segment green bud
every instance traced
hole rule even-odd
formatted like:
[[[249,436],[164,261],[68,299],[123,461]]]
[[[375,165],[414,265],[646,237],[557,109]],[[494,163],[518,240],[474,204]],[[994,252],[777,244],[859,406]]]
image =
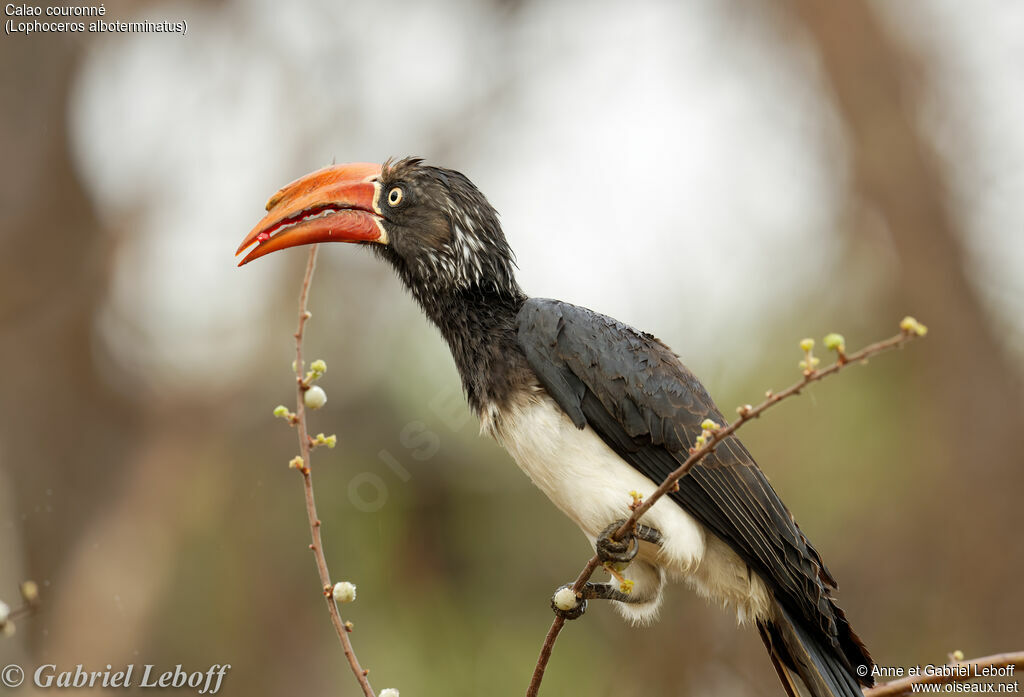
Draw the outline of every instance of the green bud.
[[[811,355],[807,360],[803,360],[798,363],[799,368],[805,371],[811,370],[811,371],[815,370],[820,363],[820,359]]]
[[[39,589],[37,583],[31,580],[25,580],[20,585],[20,590],[23,598],[29,606],[35,606],[39,601]]]
[[[277,418],[287,418],[290,414],[289,409],[283,405],[279,405],[273,409],[273,416]]]
[[[927,334],[928,328],[924,325],[920,323],[912,316],[906,316],[900,323],[900,329],[907,333],[912,333],[922,337]]]
[[[845,351],[845,339],[841,334],[835,333],[830,333],[824,337],[823,342],[826,348],[830,350]]]
[[[720,428],[719,424],[709,418],[704,420],[701,424],[701,428],[706,431],[714,431]]]
[[[813,338],[805,338],[800,341],[800,347],[802,351],[809,352],[814,348],[815,342]]]

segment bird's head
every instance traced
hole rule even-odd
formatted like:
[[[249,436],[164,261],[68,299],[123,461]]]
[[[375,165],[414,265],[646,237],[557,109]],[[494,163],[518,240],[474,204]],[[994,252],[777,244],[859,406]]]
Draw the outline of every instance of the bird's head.
[[[488,292],[519,294],[514,275],[514,260],[493,207],[467,177],[457,171],[426,165],[418,158],[408,158],[379,165],[362,163],[331,166],[309,174],[283,187],[267,202],[267,214],[247,235],[235,254],[250,250],[239,266],[280,249],[323,242],[346,242],[368,245],[394,266],[416,295],[478,289]]]

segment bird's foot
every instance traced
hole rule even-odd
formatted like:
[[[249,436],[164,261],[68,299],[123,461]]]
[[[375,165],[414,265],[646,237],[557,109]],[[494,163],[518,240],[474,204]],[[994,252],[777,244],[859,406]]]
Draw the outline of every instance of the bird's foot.
[[[587,600],[580,594],[578,595],[573,589],[573,584],[565,584],[556,590],[551,599],[551,607],[555,614],[566,620],[573,620],[582,616],[585,612],[587,608]]]
[[[616,568],[620,570],[630,563],[638,553],[641,541],[649,542],[660,547],[663,538],[660,531],[649,526],[639,524],[635,525],[634,530],[621,540],[615,539],[614,534],[627,520],[620,519],[607,526],[598,537],[595,544],[597,555],[608,569]]]
[[[551,606],[555,614],[567,620],[577,619],[585,613],[588,600],[608,600],[631,604],[640,604],[650,602],[651,598],[649,593],[637,595],[633,590],[633,582],[613,572],[613,574],[619,583],[599,583],[587,582],[580,593],[574,592],[572,584],[564,584],[552,595]]]
[[[598,556],[604,565],[626,565],[634,559],[639,550],[639,540],[632,532],[628,534],[621,540],[615,539],[614,534],[626,521],[622,519],[614,522],[609,525],[601,532],[596,541],[595,546]]]

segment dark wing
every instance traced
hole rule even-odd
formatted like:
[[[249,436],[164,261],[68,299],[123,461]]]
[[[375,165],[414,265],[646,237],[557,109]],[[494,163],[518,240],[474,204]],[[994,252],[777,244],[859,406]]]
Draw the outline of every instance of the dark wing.
[[[722,425],[727,422],[698,380],[668,347],[657,339],[606,316],[566,303],[544,299],[529,299],[518,314],[518,342],[543,386],[580,429],[588,425],[627,462],[659,484],[688,457],[688,450],[702,430],[700,425],[707,417]],[[855,648],[858,644],[841,611],[832,601],[829,593],[835,582],[743,444],[731,435],[680,480],[680,489],[669,496],[726,543],[767,583],[777,601],[816,630],[855,666],[865,662]]]

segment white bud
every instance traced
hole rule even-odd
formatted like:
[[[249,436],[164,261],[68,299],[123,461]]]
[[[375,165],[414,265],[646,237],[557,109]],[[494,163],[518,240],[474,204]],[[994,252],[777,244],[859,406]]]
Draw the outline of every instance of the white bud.
[[[0,629],[0,633],[5,637],[10,637],[14,635],[16,630],[15,623],[12,621],[7,621],[2,625],[2,629]]]
[[[568,611],[576,608],[579,603],[577,596],[570,586],[559,589],[554,595],[553,602],[558,609],[564,611]]]
[[[339,603],[346,603],[354,601],[356,598],[356,586],[349,582],[337,582],[333,588],[333,596],[335,601]]]
[[[380,692],[378,697],[400,697],[398,689],[392,688],[385,688]]]
[[[318,386],[312,386],[304,393],[304,401],[306,406],[311,409],[319,409],[327,402],[327,396],[324,390]]]
[[[4,602],[0,600],[0,625],[6,623],[9,617],[10,613],[10,607]]]

